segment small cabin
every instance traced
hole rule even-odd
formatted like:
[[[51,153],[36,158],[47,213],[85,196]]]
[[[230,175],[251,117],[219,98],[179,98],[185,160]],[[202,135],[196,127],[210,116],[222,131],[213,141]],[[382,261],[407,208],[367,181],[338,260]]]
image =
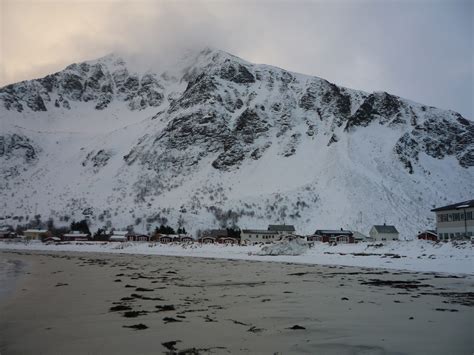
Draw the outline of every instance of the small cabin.
[[[203,244],[214,244],[216,242],[216,238],[209,236],[206,236],[199,238],[198,241]]]
[[[128,233],[130,234],[126,235],[127,241],[136,242],[147,242],[151,240],[151,237],[148,235],[133,233]]]
[[[391,225],[387,225],[385,224],[383,225],[374,225],[371,229],[369,233],[369,236],[375,241],[383,241],[398,240],[399,238],[399,233],[395,226]]]
[[[45,237],[47,237],[50,235],[49,234],[48,230],[32,229],[28,229],[23,232],[23,235],[28,239],[36,240],[40,240]]]
[[[180,241],[183,242],[194,242],[194,238],[193,238],[189,235],[180,235]]]
[[[62,240],[65,241],[88,241],[89,239],[89,235],[78,231],[71,231],[73,232],[63,234],[62,236]]]
[[[422,240],[436,241],[438,240],[438,236],[435,231],[431,230],[425,230],[427,231],[420,232],[417,237],[417,239]]]
[[[338,230],[316,230],[314,234],[308,237],[308,241],[316,241],[328,243],[355,243],[355,239],[352,232],[353,231],[345,230],[342,229]]]
[[[237,238],[227,237],[220,237],[222,238],[218,238],[217,241],[220,244],[239,244],[239,240]]]

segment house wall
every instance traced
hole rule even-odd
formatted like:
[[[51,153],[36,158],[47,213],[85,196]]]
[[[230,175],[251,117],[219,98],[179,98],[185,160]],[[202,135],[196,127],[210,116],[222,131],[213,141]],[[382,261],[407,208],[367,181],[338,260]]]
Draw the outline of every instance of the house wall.
[[[436,241],[437,239],[438,238],[434,235],[433,234],[424,232],[425,233],[420,233],[417,237],[418,239],[423,240],[427,240]]]
[[[399,238],[399,234],[397,233],[379,233],[373,226],[372,229],[370,231],[369,236],[375,240],[376,241],[381,241],[398,240]]]
[[[32,232],[24,231],[23,235],[28,238],[32,239],[33,240],[40,240],[42,236],[46,236],[48,234],[46,233],[36,232]]]
[[[467,228],[467,233],[468,237],[474,236],[474,208],[466,208],[466,220],[464,220],[464,209],[458,209],[443,211],[436,212],[437,220],[437,233],[441,241],[442,240],[447,240],[459,238],[462,238],[466,232],[466,226]]]
[[[266,243],[270,243],[274,241],[281,239],[281,235],[277,233],[267,234],[269,233],[246,233],[242,232],[241,235],[241,244],[245,244]]]

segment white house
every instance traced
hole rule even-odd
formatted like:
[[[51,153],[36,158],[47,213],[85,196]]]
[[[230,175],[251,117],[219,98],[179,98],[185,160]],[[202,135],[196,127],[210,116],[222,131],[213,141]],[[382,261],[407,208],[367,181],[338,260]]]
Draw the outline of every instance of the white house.
[[[294,234],[295,234],[295,227],[292,225],[288,225],[282,224],[284,225],[269,225],[268,227],[268,231],[281,235]]]
[[[28,229],[23,232],[23,234],[26,238],[34,240],[39,240],[43,237],[49,236],[48,235],[48,230],[36,229]]]
[[[432,209],[431,211],[436,213],[437,227],[437,234],[440,240],[446,240],[468,238],[474,236],[474,200],[470,200],[466,201]]]
[[[281,235],[275,232],[270,231],[266,230],[250,229],[243,229],[241,232],[241,244],[245,244],[266,243],[270,243],[276,240],[280,240]]]
[[[385,225],[374,225],[371,229],[369,233],[370,238],[371,238],[376,241],[381,241],[398,240],[399,238],[399,233],[396,228],[392,225],[388,225],[384,224]]]

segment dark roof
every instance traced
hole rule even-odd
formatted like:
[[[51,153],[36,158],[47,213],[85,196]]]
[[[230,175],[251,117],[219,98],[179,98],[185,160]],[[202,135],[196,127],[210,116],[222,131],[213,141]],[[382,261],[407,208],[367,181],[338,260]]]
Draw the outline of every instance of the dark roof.
[[[474,207],[474,199],[473,199],[453,204],[440,207],[433,209],[430,211],[435,212],[449,210],[461,209],[462,208]]]
[[[438,236],[436,232],[437,231],[431,230],[426,230],[417,234],[420,235],[427,233],[425,234],[431,234],[435,236]]]
[[[220,237],[227,237],[228,235],[228,231],[225,229],[213,229],[211,230],[210,230],[203,232],[203,237],[211,237],[215,238]]]
[[[245,229],[241,231],[244,233],[253,234],[275,234],[274,232],[267,230],[249,229]]]
[[[383,233],[398,233],[397,229],[392,225],[387,225],[383,224],[385,225],[376,225],[372,226],[378,231],[376,232]]]
[[[329,234],[346,235],[353,235],[353,232],[348,230],[344,230],[340,229],[342,230],[317,230],[316,229],[315,234]]]
[[[278,231],[293,232],[295,231],[295,227],[292,225],[269,225],[268,227],[268,231]]]

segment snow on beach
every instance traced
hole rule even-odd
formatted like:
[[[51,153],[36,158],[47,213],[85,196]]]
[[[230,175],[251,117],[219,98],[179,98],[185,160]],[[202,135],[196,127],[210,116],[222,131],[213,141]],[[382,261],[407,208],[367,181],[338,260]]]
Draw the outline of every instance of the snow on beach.
[[[44,244],[40,242],[0,242],[0,250],[64,251],[81,252],[98,252],[193,257],[201,257],[225,259],[285,262],[310,264],[352,266],[374,268],[381,268],[405,270],[424,272],[434,272],[464,274],[474,274],[473,247],[470,242],[439,243],[417,240],[411,241],[394,241],[381,244],[364,242],[355,244],[341,244],[333,246],[323,243],[315,243],[312,247],[302,248],[301,243],[297,242],[293,245],[267,245],[239,246],[195,243],[187,244],[132,243],[90,242],[81,242],[62,244]]]

